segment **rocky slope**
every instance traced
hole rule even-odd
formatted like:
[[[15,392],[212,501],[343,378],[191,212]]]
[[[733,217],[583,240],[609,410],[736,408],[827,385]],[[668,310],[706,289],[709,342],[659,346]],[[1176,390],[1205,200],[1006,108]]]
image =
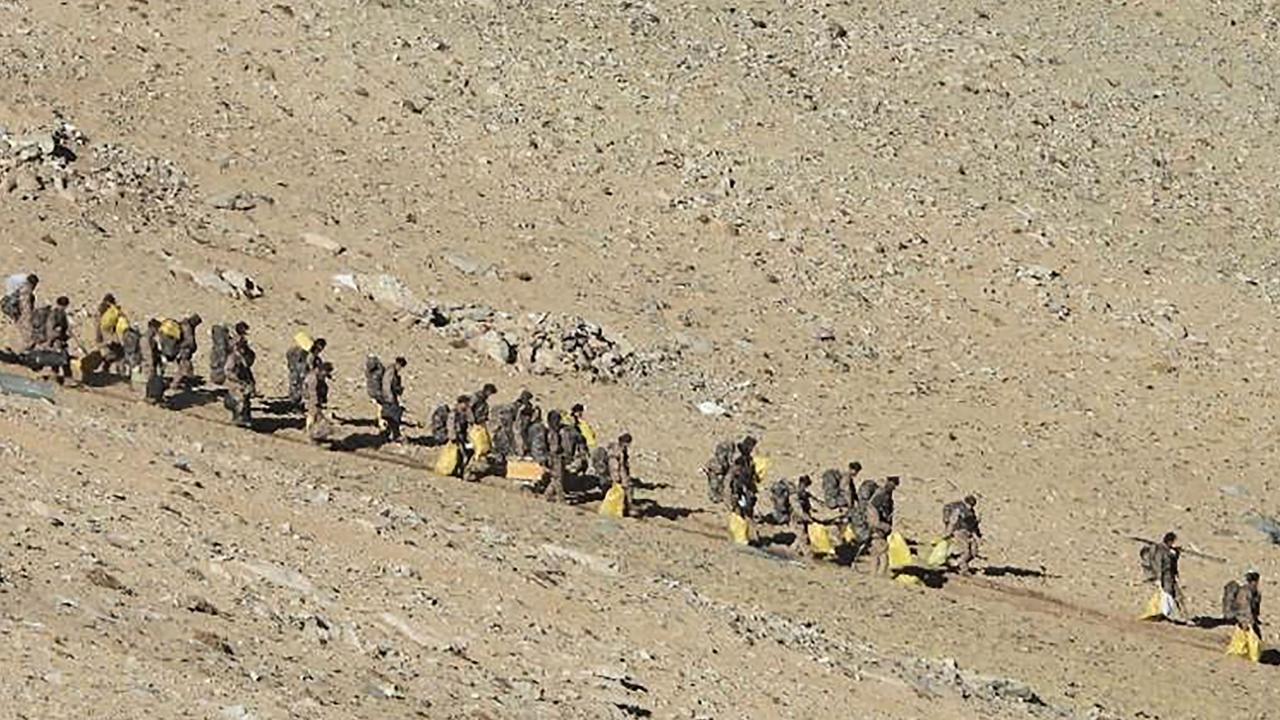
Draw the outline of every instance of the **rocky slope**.
[[[249,319],[264,358],[263,385],[279,388],[287,338],[300,327],[327,337],[342,377],[335,399],[345,417],[369,415],[358,371],[365,351],[408,355],[413,413],[491,380],[509,394],[526,385],[558,405],[584,399],[601,428],[639,437],[636,468],[662,507],[700,511],[615,526],[502,491],[431,480],[414,468],[298,447],[296,430],[248,436],[214,424],[216,405],[172,416],[99,395],[59,394],[55,408],[5,399],[5,465],[16,489],[4,501],[3,612],[13,705],[28,717],[127,715],[143,705],[162,716],[585,716],[807,717],[836,703],[890,717],[1108,713],[1212,718],[1226,705],[1260,716],[1275,700],[1268,667],[1241,667],[1218,656],[1225,632],[1137,626],[1136,547],[1114,533],[1154,536],[1171,528],[1230,564],[1183,562],[1195,611],[1212,613],[1221,584],[1252,564],[1274,578],[1280,563],[1246,518],[1271,508],[1276,324],[1274,96],[1275,16],[1265,5],[1181,7],[978,3],[849,5],[341,1],[53,3],[0,1],[0,231],[10,240],[9,270],[33,269],[84,308],[112,289],[135,317],[199,310],[207,320]],[[873,475],[904,473],[900,524],[915,538],[937,533],[939,505],[971,490],[981,495],[991,565],[1047,571],[1048,578],[993,577],[917,593],[831,568],[799,566],[725,547],[696,469],[718,437],[755,431],[784,476],[861,459]],[[1008,678],[1046,703],[1029,705],[990,678]],[[423,463],[430,453],[415,447],[395,456]]]

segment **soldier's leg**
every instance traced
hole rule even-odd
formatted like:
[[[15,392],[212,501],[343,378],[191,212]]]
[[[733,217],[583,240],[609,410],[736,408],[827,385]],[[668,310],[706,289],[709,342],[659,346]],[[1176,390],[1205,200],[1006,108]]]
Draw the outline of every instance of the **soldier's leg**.
[[[622,483],[624,495],[624,516],[632,516],[634,511],[633,481],[629,478]]]
[[[870,542],[869,553],[874,560],[874,572],[876,575],[889,576],[889,564],[887,552],[887,541],[883,538],[875,535]]]

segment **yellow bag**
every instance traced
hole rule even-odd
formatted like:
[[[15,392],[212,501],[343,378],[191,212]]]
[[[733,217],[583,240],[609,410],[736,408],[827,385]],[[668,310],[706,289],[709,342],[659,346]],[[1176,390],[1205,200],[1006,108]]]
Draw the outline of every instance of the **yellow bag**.
[[[750,522],[736,513],[730,513],[728,518],[730,535],[733,542],[740,545],[746,545],[750,543]]]
[[[625,515],[625,493],[623,487],[619,484],[614,483],[607,492],[599,508],[599,515],[620,519]]]
[[[851,524],[845,524],[842,530],[841,535],[845,543],[853,544],[859,540],[858,536]]]
[[[490,452],[492,447],[490,434],[485,426],[476,424],[469,427],[468,432],[468,439],[471,445],[476,458],[480,458],[485,456]]]
[[[456,443],[450,442],[443,446],[437,459],[434,468],[436,474],[442,476],[450,476],[454,474],[458,466],[460,458],[460,454],[459,449]]]
[[[104,335],[108,335],[112,333],[116,330],[121,314],[119,307],[112,304],[103,312],[99,319],[99,328]]]
[[[298,331],[293,337],[294,344],[305,352],[310,352],[312,349],[314,341],[308,333],[304,331]]]
[[[120,314],[115,325],[115,332],[117,336],[122,337],[126,331],[130,329],[130,324],[126,316]]]
[[[771,466],[771,460],[765,456],[759,455],[753,455],[753,462],[757,483],[764,484],[768,471]]]
[[[164,335],[175,340],[181,339],[181,328],[178,322],[170,318],[166,318],[161,321],[159,330],[160,334]]]
[[[589,449],[594,450],[597,446],[597,436],[591,425],[584,420],[579,420],[578,424],[578,428],[585,440]]]
[[[811,549],[816,555],[825,556],[831,556],[835,554],[835,548],[830,530],[826,525],[818,523],[809,523],[807,529],[808,541]]]
[[[1161,589],[1157,589],[1148,602],[1142,614],[1139,619],[1144,620],[1157,620],[1166,619],[1172,617],[1176,606],[1171,597]]]
[[[914,558],[912,553],[901,533],[894,531],[887,537],[889,567],[892,569],[900,568],[914,564]]]
[[[523,460],[509,459],[506,464],[506,478],[512,480],[517,480],[529,482],[535,482],[541,480],[545,473],[545,468],[538,463],[530,460]]]
[[[950,555],[950,542],[945,539],[939,539],[933,546],[925,564],[931,567],[937,568],[945,566],[949,559]]]
[[[1225,651],[1227,655],[1245,658],[1254,663],[1259,662],[1261,657],[1261,647],[1260,640],[1257,635],[1252,629],[1248,630],[1236,627],[1229,644]]]

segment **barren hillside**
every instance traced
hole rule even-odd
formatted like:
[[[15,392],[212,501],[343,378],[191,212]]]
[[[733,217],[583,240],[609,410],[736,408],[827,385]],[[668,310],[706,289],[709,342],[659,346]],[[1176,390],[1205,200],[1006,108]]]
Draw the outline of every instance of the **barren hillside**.
[[[636,435],[634,467],[662,514],[620,524],[532,499],[497,478],[475,486],[428,476],[428,447],[357,454],[313,450],[289,424],[236,432],[218,404],[167,412],[132,402],[126,388],[58,392],[54,404],[0,397],[0,465],[11,480],[0,506],[0,616],[3,713],[17,717],[812,717],[834,711],[870,717],[1265,717],[1278,700],[1273,670],[1222,658],[1227,631],[1140,625],[1135,536],[1172,530],[1228,565],[1184,559],[1183,576],[1194,614],[1216,614],[1221,584],[1256,565],[1266,588],[1280,573],[1276,552],[1245,520],[1273,507],[1277,179],[1276,18],[1269,4],[1046,3],[859,4],[341,0],[0,2],[0,230],[10,243],[4,273],[37,270],[45,299],[64,293],[85,310],[112,290],[134,318],[198,311],[210,322],[249,321],[268,395],[284,388],[283,351],[298,328],[326,337],[339,374],[333,400],[349,434],[369,433],[361,367],[366,352],[407,355],[411,419],[421,423],[436,404],[492,380],[506,398],[527,386],[550,406],[582,401],[604,433]],[[719,438],[757,433],[778,474],[791,477],[860,458],[871,475],[903,474],[898,524],[922,542],[939,533],[940,504],[978,492],[990,567],[1016,570],[914,590],[852,570],[729,546],[698,469]]]

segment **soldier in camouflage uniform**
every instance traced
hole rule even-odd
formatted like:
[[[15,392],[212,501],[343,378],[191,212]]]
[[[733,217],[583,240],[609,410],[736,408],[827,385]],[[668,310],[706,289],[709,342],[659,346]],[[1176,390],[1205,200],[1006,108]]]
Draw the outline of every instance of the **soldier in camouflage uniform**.
[[[620,486],[624,493],[624,515],[629,517],[634,515],[633,479],[631,475],[629,451],[632,441],[632,436],[628,433],[623,433],[616,441],[608,446],[608,473],[611,484]],[[584,450],[586,445],[584,439],[583,444]]]
[[[1255,569],[1245,572],[1243,584],[1231,581],[1224,587],[1223,600],[1223,615],[1225,619],[1232,621],[1242,630],[1250,630],[1260,637],[1260,610],[1261,596],[1259,586],[1260,575]]]
[[[565,449],[561,441],[561,417],[558,411],[552,411],[547,414],[546,430],[542,434],[546,439],[546,475],[548,482],[543,494],[544,498],[551,502],[566,502],[565,481]]]
[[[976,496],[968,495],[963,500],[946,504],[943,509],[944,537],[950,541],[959,554],[957,562],[959,569],[966,574],[972,574],[971,561],[977,556],[979,540],[982,536],[978,518],[976,514]]]
[[[868,552],[874,563],[874,574],[888,576],[890,571],[887,552],[888,548],[887,539],[893,528],[894,505],[893,494],[899,482],[898,477],[889,477],[883,486],[879,487],[867,503],[865,509],[869,535],[869,545]]]
[[[197,350],[196,330],[203,321],[198,314],[193,314],[179,322],[180,334],[177,344],[176,362],[177,368],[176,375],[171,381],[169,386],[171,390],[180,390],[185,389],[193,383],[195,376],[193,358]]]
[[[736,447],[732,441],[725,441],[716,445],[711,458],[704,467],[703,471],[708,483],[708,499],[713,503],[722,503],[727,500],[724,492]]]

